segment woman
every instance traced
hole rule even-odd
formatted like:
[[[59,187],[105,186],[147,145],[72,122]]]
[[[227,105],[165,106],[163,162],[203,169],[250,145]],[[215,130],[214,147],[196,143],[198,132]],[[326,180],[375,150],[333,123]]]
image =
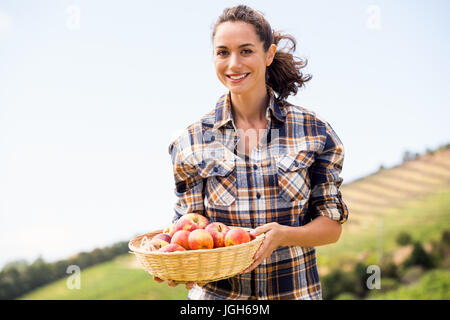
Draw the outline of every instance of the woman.
[[[187,284],[190,299],[321,299],[321,289],[317,270],[314,247],[336,242],[340,236],[342,223],[347,220],[348,211],[338,191],[343,179],[338,176],[342,169],[344,154],[343,145],[329,124],[316,116],[313,111],[287,103],[286,98],[312,77],[304,77],[300,70],[306,65],[301,61],[296,61],[290,52],[277,51],[277,44],[283,39],[291,41],[295,51],[295,38],[275,32],[261,14],[246,6],[240,5],[225,10],[216,23],[213,30],[214,62],[217,77],[229,91],[219,99],[214,110],[189,127],[168,147],[172,157],[178,201],[175,206],[175,221],[184,214],[191,212],[203,214],[213,221],[220,221],[228,225],[254,228],[257,235],[265,232],[265,239],[255,255],[255,262],[244,272],[234,277],[200,286],[192,283]],[[169,280],[171,286],[177,285]]]

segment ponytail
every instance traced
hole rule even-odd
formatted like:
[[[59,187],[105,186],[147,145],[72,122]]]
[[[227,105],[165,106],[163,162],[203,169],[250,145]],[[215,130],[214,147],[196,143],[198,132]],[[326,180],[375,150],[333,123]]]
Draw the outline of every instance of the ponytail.
[[[273,43],[277,46],[277,50],[271,65],[266,70],[266,84],[270,86],[277,94],[279,100],[284,100],[290,95],[296,95],[299,88],[303,86],[307,81],[311,80],[312,76],[307,74],[305,77],[301,71],[307,64],[307,59],[302,60],[293,56],[293,53],[296,48],[296,41],[293,36],[275,31],[273,33]],[[293,44],[287,51],[278,50],[280,41],[285,39],[289,41]]]

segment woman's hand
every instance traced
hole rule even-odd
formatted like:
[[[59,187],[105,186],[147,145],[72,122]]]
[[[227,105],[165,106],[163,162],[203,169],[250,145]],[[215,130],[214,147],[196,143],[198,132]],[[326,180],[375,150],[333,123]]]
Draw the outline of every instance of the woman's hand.
[[[196,284],[199,286],[203,286],[204,284],[205,283],[200,283],[188,282],[184,285],[186,285],[186,289],[190,290]],[[178,284],[176,281],[172,280],[167,280],[168,285],[172,287],[176,287]],[[155,276],[153,276],[153,279],[158,282],[164,282],[164,280],[159,278]]]
[[[265,233],[265,237],[262,243],[257,251],[254,256],[254,263],[247,268],[243,273],[249,272],[256,268],[264,259],[271,255],[274,250],[280,246],[284,245],[285,241],[285,230],[287,227],[274,222],[257,227],[254,231],[250,232],[256,236]]]

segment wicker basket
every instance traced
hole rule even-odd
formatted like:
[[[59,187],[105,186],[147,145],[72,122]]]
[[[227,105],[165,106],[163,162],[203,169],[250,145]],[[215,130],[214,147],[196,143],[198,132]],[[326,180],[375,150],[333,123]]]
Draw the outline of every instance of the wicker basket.
[[[146,240],[149,241],[156,235],[163,232],[163,230],[159,230],[153,232],[137,236],[129,242],[130,253],[135,254],[142,267],[151,274],[161,279],[166,280],[170,279],[180,283],[192,282],[205,283],[219,280],[231,277],[243,271],[253,263],[253,257],[262,242],[264,238],[264,234],[259,235],[252,241],[238,245],[211,249],[202,249],[196,250],[178,251],[166,253],[156,251],[150,252],[140,249],[141,242]],[[248,231],[252,229],[242,228]]]

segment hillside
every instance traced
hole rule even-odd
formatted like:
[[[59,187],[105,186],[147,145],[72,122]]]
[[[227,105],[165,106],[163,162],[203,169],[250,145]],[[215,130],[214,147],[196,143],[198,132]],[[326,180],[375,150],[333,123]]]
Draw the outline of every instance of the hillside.
[[[351,183],[345,184],[341,187],[343,197],[350,210],[351,217],[348,224],[355,228],[363,227],[372,222],[383,214],[380,213],[390,209],[401,208],[407,203],[414,200],[419,200],[440,190],[450,187],[450,147],[437,151],[432,154],[426,154],[397,166],[389,169],[381,169],[376,173],[360,179]]]
[[[396,249],[395,238],[400,232],[405,231],[411,233],[416,240],[427,242],[439,236],[443,230],[450,229],[450,148],[444,148],[433,153],[424,155],[389,169],[382,169],[373,174],[348,184],[344,184],[341,188],[343,198],[349,209],[349,219],[343,226],[343,231],[339,242],[335,244],[317,248],[320,275],[326,274],[329,269],[341,265],[349,265],[355,260],[362,260],[369,257],[374,264],[388,251]]]
[[[450,147],[417,158],[390,169],[383,169],[376,173],[342,186],[341,190],[350,212],[349,219],[343,226],[343,233],[338,243],[317,248],[317,255],[320,277],[326,276],[333,268],[352,270],[355,262],[362,261],[369,264],[375,264],[387,253],[394,253],[400,261],[405,248],[399,248],[395,240],[398,234],[403,231],[409,232],[415,240],[427,243],[438,238],[444,230],[450,230]],[[138,266],[134,256],[129,254],[120,256],[113,261],[82,270],[81,290],[69,290],[64,279],[43,287],[21,298],[25,299],[186,299],[187,291],[182,285],[172,289],[164,283],[157,283],[144,271]],[[403,288],[384,297],[414,296],[423,288],[435,288],[429,283],[440,277],[446,279],[443,285],[448,286],[448,273],[438,272],[429,275],[410,292]]]
[[[180,285],[174,288],[168,286],[164,283],[158,283],[154,281],[151,275],[141,269],[137,264],[136,258],[130,254],[118,256],[114,261],[105,262],[81,271],[80,289],[69,289],[67,285],[67,279],[62,279],[40,288],[20,298],[24,300],[46,300],[50,299],[65,300],[141,300],[161,299],[166,300],[180,299],[184,300],[187,296],[187,291],[185,287]]]

